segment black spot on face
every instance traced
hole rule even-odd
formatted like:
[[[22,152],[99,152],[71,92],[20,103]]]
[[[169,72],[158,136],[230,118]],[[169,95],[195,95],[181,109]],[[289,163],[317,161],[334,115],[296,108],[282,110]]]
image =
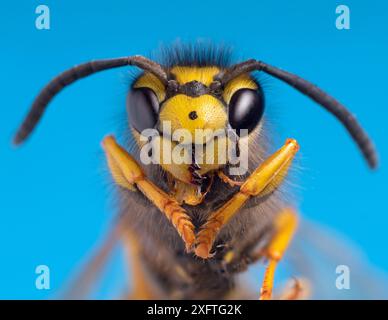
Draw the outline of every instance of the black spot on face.
[[[196,114],[196,111],[191,111],[188,116],[190,116],[188,117],[192,120],[194,120],[198,118],[197,112]]]

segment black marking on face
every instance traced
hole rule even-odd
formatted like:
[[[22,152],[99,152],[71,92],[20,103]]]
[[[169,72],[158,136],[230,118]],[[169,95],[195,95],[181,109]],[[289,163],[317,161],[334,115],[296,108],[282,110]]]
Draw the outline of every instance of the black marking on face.
[[[188,116],[190,118],[188,119],[194,120],[198,118],[198,115],[196,111],[191,111]]]

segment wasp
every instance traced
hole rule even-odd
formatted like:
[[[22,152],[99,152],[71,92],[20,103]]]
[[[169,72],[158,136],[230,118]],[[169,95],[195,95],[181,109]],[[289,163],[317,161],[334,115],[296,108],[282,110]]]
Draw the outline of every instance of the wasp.
[[[267,262],[259,296],[263,300],[272,298],[275,271],[297,229],[299,216],[294,206],[286,200],[282,187],[299,147],[296,139],[289,139],[275,152],[270,155],[264,110],[266,102],[262,86],[255,74],[264,73],[282,81],[313,100],[340,121],[358,146],[371,168],[377,167],[377,157],[373,144],[355,118],[342,104],[315,85],[296,75],[255,59],[233,63],[228,50],[221,47],[181,45],[165,51],[164,56],[157,62],[139,55],[82,63],[62,73],[48,83],[36,98],[27,116],[15,136],[14,143],[19,144],[26,140],[41,118],[46,108],[56,94],[77,80],[108,69],[129,66],[137,67],[141,71],[129,88],[126,102],[128,127],[124,137],[135,143],[122,145],[112,136],[105,137],[102,142],[109,170],[117,187],[117,195],[120,206],[115,234],[130,254],[133,273],[133,293],[127,297],[137,299],[220,299],[244,297],[236,277],[251,264],[261,259]],[[188,161],[164,161],[145,163],[141,157],[149,139],[144,139],[144,131],[153,129],[151,146],[147,153],[170,153],[180,142],[173,133],[180,129],[192,136],[198,130],[208,129],[234,133],[233,138],[207,135],[202,140],[184,144],[182,150],[188,154]],[[248,152],[241,157],[248,164],[245,172],[234,175],[228,174],[234,165],[229,161],[201,162],[195,150],[209,146],[217,147],[223,142],[232,146],[231,139],[237,155],[244,145]],[[165,134],[168,123],[172,133]],[[201,154],[206,157],[208,149]]]

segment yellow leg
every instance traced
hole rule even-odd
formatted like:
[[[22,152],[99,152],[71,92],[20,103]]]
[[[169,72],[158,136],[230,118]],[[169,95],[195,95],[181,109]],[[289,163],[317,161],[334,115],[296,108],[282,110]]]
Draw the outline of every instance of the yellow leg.
[[[108,136],[103,140],[102,144],[105,151],[109,167],[113,177],[117,184],[132,191],[135,191],[134,184],[142,192],[144,196],[148,198],[172,223],[183,240],[186,246],[186,250],[190,251],[194,244],[195,239],[194,230],[194,226],[183,208],[179,206],[178,202],[146,178],[141,168],[138,164],[126,151],[126,150],[116,143],[114,137]]]
[[[275,188],[279,186],[282,180],[286,174],[293,158],[299,148],[296,140],[288,139],[283,147],[266,160],[254,171],[241,186],[239,192],[237,193],[219,209],[212,214],[203,226],[197,236],[195,254],[200,257],[205,259],[211,257],[210,251],[216,237],[223,226],[227,224],[230,219],[234,216],[250,197],[255,196],[262,196],[272,192]]]
[[[276,232],[274,236],[266,249],[265,254],[268,257],[269,261],[267,268],[264,275],[264,278],[261,289],[260,300],[266,300],[271,299],[274,280],[274,274],[278,263],[283,256],[296,230],[298,223],[298,217],[292,209],[286,209],[280,213],[275,222],[275,226]]]
[[[275,298],[275,299],[282,300],[300,300],[307,299],[311,296],[310,283],[307,279],[303,278],[299,278],[299,279],[294,278],[289,282],[288,282],[286,286],[280,294],[280,295]]]
[[[236,181],[227,176],[227,175],[220,170],[220,171],[217,172],[218,177],[225,183],[230,185],[232,187],[237,186],[241,186],[243,183],[243,181]]]

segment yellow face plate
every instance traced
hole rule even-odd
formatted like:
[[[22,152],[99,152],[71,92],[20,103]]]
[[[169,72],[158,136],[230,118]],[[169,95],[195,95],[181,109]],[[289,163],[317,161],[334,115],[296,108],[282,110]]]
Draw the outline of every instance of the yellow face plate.
[[[194,139],[196,129],[209,129],[214,131],[226,128],[228,121],[227,109],[223,102],[211,95],[207,94],[197,97],[192,97],[182,94],[178,94],[170,98],[165,101],[166,95],[165,87],[158,78],[149,73],[145,73],[134,83],[134,88],[146,87],[153,90],[162,104],[159,115],[159,130],[165,133],[164,123],[168,123],[173,134],[175,130],[182,129],[186,129]],[[193,81],[198,81],[209,87],[213,80],[214,76],[220,72],[220,68],[214,66],[202,67],[175,66],[170,71],[180,85]],[[233,94],[238,90],[244,88],[257,89],[257,84],[247,73],[232,80],[225,86],[222,98],[227,105]],[[167,164],[161,163],[162,168],[167,171],[175,178],[186,183],[190,183],[191,175],[188,164]],[[199,173],[204,174],[218,169],[225,164],[215,162],[211,164],[202,164]],[[161,149],[164,145],[175,146],[176,142],[171,141],[167,142],[161,137],[155,140],[156,147],[162,155],[163,151]],[[140,147],[142,146],[139,135],[135,134],[136,140]],[[189,117],[193,112],[195,112],[195,117]],[[206,140],[206,144],[213,142]],[[213,145],[218,145],[217,140]],[[215,160],[219,159],[218,155]]]

